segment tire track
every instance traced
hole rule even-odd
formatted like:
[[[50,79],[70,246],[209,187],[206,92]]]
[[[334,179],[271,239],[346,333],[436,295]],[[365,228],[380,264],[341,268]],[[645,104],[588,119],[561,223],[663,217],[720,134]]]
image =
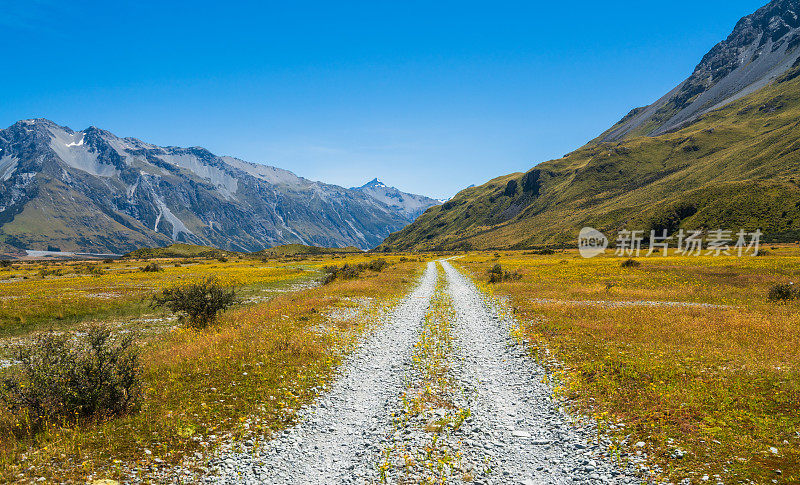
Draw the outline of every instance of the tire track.
[[[217,473],[205,481],[217,483],[321,484],[340,483],[372,483],[377,477],[375,463],[379,460],[381,438],[388,433],[391,425],[390,410],[397,396],[404,388],[404,377],[407,372],[413,345],[418,339],[422,323],[436,285],[437,273],[434,263],[428,263],[420,284],[395,310],[385,316],[383,324],[359,345],[356,351],[342,364],[339,377],[334,382],[330,390],[309,408],[300,413],[300,423],[284,432],[255,453],[224,452],[212,464],[216,466]]]
[[[602,454],[602,449],[592,425],[573,423],[551,398],[551,388],[542,382],[544,371],[510,334],[511,321],[502,319],[496,310],[475,287],[473,283],[444,260],[444,266],[456,315],[454,330],[456,360],[455,373],[470,400],[471,421],[464,431],[465,455],[489,461],[493,473],[480,479],[480,483],[555,484],[570,483],[641,483],[640,479],[625,474]]]

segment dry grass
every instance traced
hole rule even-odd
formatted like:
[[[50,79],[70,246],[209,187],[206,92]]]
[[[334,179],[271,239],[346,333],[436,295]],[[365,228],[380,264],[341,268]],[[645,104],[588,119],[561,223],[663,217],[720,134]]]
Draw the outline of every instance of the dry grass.
[[[645,452],[657,476],[673,480],[719,475],[726,483],[742,480],[791,482],[800,480],[800,329],[799,305],[767,303],[767,290],[774,284],[800,281],[800,250],[786,246],[760,258],[660,257],[641,258],[641,267],[620,269],[619,258],[580,259],[570,252],[544,257],[507,252],[498,259],[504,266],[521,271],[522,281],[483,287],[507,299],[521,322],[520,335],[529,341],[539,360],[551,369],[558,385],[556,393],[581,411],[595,416],[603,429],[616,437],[621,455]],[[489,254],[472,253],[459,262],[479,279],[486,279],[486,269],[498,261]],[[615,306],[608,302],[637,300],[706,303],[730,307]],[[647,445],[642,450],[631,446],[641,440]]]
[[[248,294],[270,287],[313,276],[319,264],[311,262],[303,265],[296,264],[262,263],[258,261],[246,260],[221,263],[215,260],[176,260],[158,260],[163,272],[144,272],[140,270],[149,263],[145,261],[115,261],[110,263],[89,265],[79,262],[39,262],[17,263],[12,267],[0,270],[0,335],[21,335],[40,328],[67,327],[77,322],[98,318],[102,319],[140,314],[148,308],[150,295],[166,287],[184,281],[198,279],[212,274],[225,283],[243,287]]]
[[[269,301],[232,310],[222,315],[217,326],[201,332],[179,328],[143,343],[144,402],[140,412],[112,420],[66,427],[53,426],[34,435],[26,431],[25,423],[15,422],[9,414],[0,412],[0,480],[20,480],[38,477],[79,482],[92,478],[121,478],[137,470],[139,475],[158,482],[158,471],[185,460],[196,452],[206,452],[228,437],[239,439],[262,437],[291,423],[298,407],[311,401],[328,380],[337,363],[369,322],[369,317],[329,324],[321,314],[326,308],[350,304],[352,298],[377,298],[373,311],[407,291],[422,265],[408,262],[391,265],[381,273],[298,292],[279,294]],[[214,272],[230,266],[209,263],[204,272]],[[366,260],[365,256],[354,256],[347,261],[356,263]],[[229,263],[248,266],[252,262]]]

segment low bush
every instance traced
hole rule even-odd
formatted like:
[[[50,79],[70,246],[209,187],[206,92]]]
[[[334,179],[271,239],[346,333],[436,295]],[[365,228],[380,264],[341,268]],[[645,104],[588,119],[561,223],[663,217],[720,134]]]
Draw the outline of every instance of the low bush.
[[[100,326],[91,328],[85,335],[76,338],[52,333],[43,334],[31,342],[16,349],[12,357],[20,363],[14,369],[14,376],[3,378],[0,396],[13,412],[25,415],[26,420],[34,425],[49,421],[60,421],[76,419],[106,417],[123,414],[135,408],[140,401],[139,355],[130,336],[113,338],[110,330]]]
[[[140,271],[145,272],[158,272],[163,271],[163,270],[160,265],[154,262],[150,262],[145,266],[140,268]]]
[[[520,280],[523,276],[517,271],[509,272],[508,270],[504,271],[501,264],[497,263],[489,270],[489,283],[499,283],[505,281],[513,281]]]
[[[641,262],[634,259],[628,259],[622,262],[620,266],[624,268],[638,267],[641,266]]]
[[[771,287],[768,293],[768,300],[773,302],[784,301],[791,301],[800,298],[800,289],[795,288],[794,284],[778,284]]]
[[[376,272],[380,272],[388,265],[387,261],[382,258],[378,258],[367,263],[351,264],[347,263],[342,266],[330,265],[323,267],[323,271],[327,274],[323,280],[323,284],[328,284],[338,279],[353,279],[358,278],[363,271],[368,270]]]
[[[82,268],[82,272],[86,274],[96,275],[97,276],[106,274],[106,272],[102,266],[98,264],[87,264]]]
[[[366,266],[366,268],[372,271],[379,272],[383,270],[388,264],[386,260],[382,258],[378,258],[378,259],[370,261]]]
[[[45,267],[45,268],[40,269],[38,273],[39,277],[44,278],[48,276],[52,276],[59,277],[64,275],[64,271],[63,268],[49,268]]]
[[[157,307],[162,307],[179,314],[188,326],[199,329],[207,327],[215,321],[219,312],[223,311],[238,302],[238,296],[235,288],[222,286],[215,277],[209,277],[199,282],[174,286],[163,290],[154,296],[152,306]]]
[[[0,260],[0,268],[11,268],[12,264],[13,263],[9,260]]]

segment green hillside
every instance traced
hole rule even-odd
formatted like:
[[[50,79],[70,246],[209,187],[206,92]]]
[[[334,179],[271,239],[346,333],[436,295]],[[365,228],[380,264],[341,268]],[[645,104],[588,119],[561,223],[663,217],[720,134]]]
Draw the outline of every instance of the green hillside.
[[[258,256],[275,257],[295,256],[304,255],[313,255],[347,253],[359,253],[363,251],[353,246],[342,248],[327,248],[297,244],[288,244],[262,250],[253,254]]]
[[[213,247],[196,245],[181,243],[176,243],[165,247],[155,248],[143,248],[135,250],[124,255],[123,258],[138,259],[173,258],[189,258],[204,257],[213,258],[243,256],[249,254],[218,249]]]
[[[704,116],[684,129],[656,137],[635,137],[612,143],[594,141],[560,159],[542,163],[526,173],[518,173],[496,178],[483,185],[463,190],[447,203],[430,209],[411,225],[387,238],[379,250],[482,248],[520,248],[551,244],[573,244],[581,227],[590,226],[613,233],[619,229],[741,229],[765,231],[768,240],[800,240],[800,77],[800,67],[796,67],[775,82],[748,96]]]

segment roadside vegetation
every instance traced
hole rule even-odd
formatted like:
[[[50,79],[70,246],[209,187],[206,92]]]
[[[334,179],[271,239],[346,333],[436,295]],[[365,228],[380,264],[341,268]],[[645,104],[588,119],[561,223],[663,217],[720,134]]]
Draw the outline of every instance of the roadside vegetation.
[[[505,281],[514,281],[519,280],[523,277],[517,270],[511,272],[507,270],[504,271],[501,264],[497,263],[488,270],[489,276],[488,283],[497,283]]]
[[[34,433],[52,424],[79,424],[86,419],[111,417],[124,414],[135,409],[140,401],[139,353],[130,334],[114,337],[109,329],[96,325],[85,334],[73,337],[63,334],[45,333],[22,345],[13,352],[13,359],[18,363],[16,371],[4,378],[0,384],[0,397],[18,425],[17,432],[24,435]]]
[[[120,260],[102,264],[106,273],[97,277],[75,272],[82,262],[14,263],[7,270],[16,276],[0,284],[13,292],[3,292],[3,314],[15,331],[5,331],[10,366],[0,370],[6,384],[0,404],[0,481],[31,481],[39,479],[76,482],[137,476],[147,481],[162,482],[162,474],[180,462],[189,467],[204,465],[203,458],[225,440],[258,440],[291,424],[298,407],[311,401],[330,379],[336,365],[369,324],[371,314],[407,292],[423,266],[417,262],[400,262],[398,256],[386,256],[382,271],[369,278],[343,279],[321,287],[311,284],[322,279],[333,256],[320,255],[299,264],[293,261],[265,262],[235,258],[223,263],[215,259],[157,260],[163,272],[141,272],[144,261]],[[203,308],[196,320],[214,324],[190,325],[192,306],[182,309],[188,325],[182,326],[150,308],[153,295],[169,296],[166,301],[185,301],[220,292],[212,313]],[[351,319],[328,319],[327,313],[336,309],[366,306]],[[137,323],[151,318],[166,319],[160,332],[143,332]],[[48,317],[61,310],[73,318],[60,320],[57,333],[40,332],[54,323]],[[107,338],[92,348],[93,322],[103,322]],[[95,405],[58,400],[61,395],[91,395]],[[367,255],[351,255],[343,263],[356,266],[377,261]],[[62,268],[62,274],[41,279],[36,275],[41,268]],[[232,306],[227,296],[232,286],[239,287],[240,302]],[[103,381],[102,393],[92,394],[81,386]],[[21,299],[45,313],[39,316],[16,302]],[[45,419],[32,419],[34,407],[47,410]],[[15,317],[31,317],[34,323],[20,328]],[[38,380],[48,384],[35,393],[28,384]],[[72,297],[103,292],[115,297]],[[289,285],[303,283],[296,292]]]
[[[545,256],[506,251],[498,260],[493,253],[472,253],[453,261],[484,283],[482,288],[505,301],[520,323],[518,335],[529,343],[534,355],[548,368],[558,397],[577,411],[594,416],[603,431],[615,437],[615,453],[622,458],[646,455],[651,467],[642,473],[676,482],[684,478],[715,481],[794,482],[800,480],[800,361],[800,308],[795,287],[800,278],[800,251],[794,246],[770,248],[770,255],[759,258],[651,256],[634,271],[621,267],[621,258],[605,257],[584,260],[574,250]],[[521,280],[488,284],[492,266],[499,264],[524,276]]]

